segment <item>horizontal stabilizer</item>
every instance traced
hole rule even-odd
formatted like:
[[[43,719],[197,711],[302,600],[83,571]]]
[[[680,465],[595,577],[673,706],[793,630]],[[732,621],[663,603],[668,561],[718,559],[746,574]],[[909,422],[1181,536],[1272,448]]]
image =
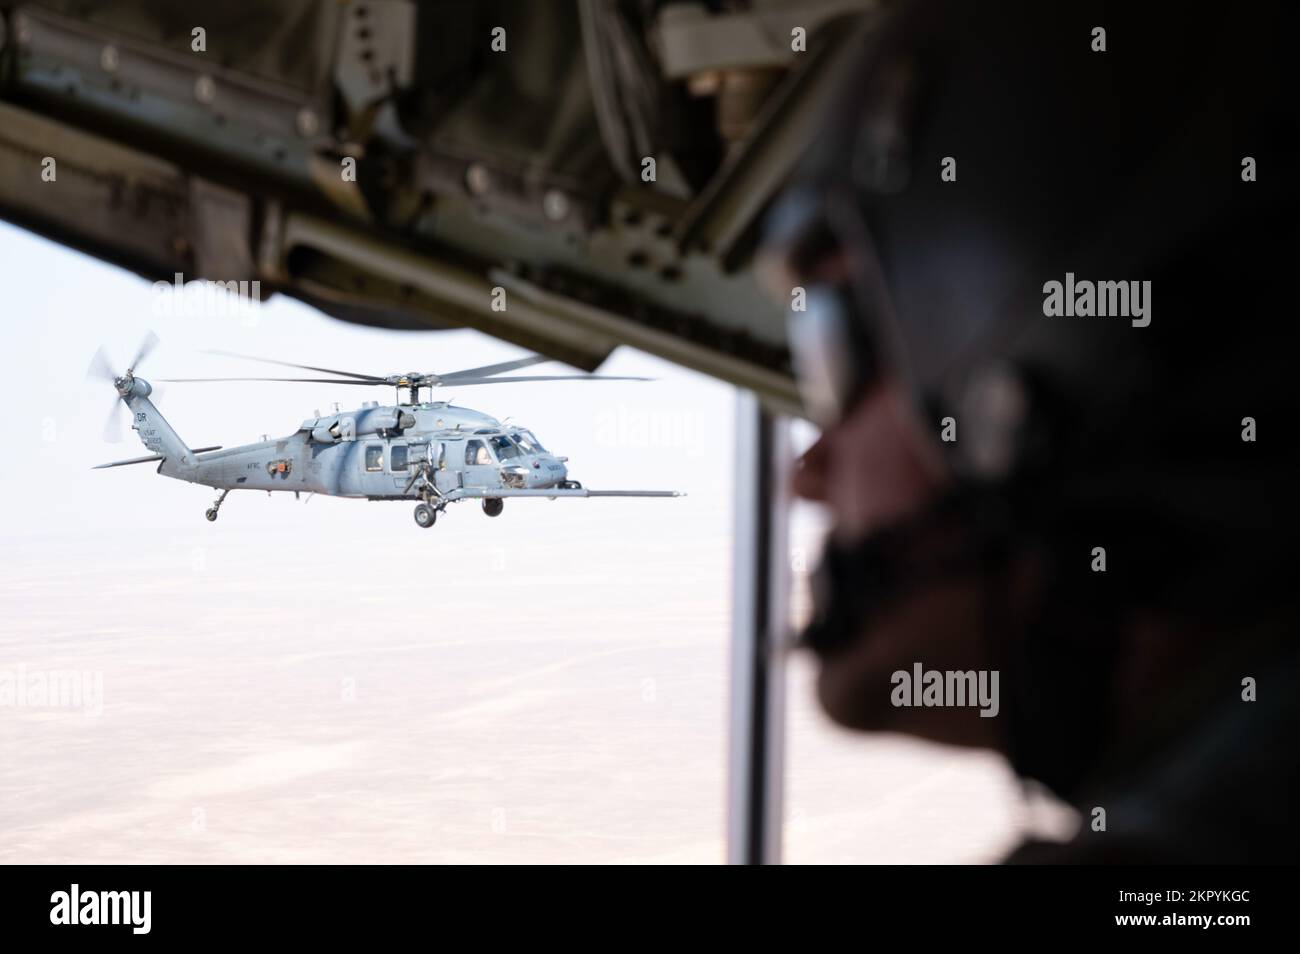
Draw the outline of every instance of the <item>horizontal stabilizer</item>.
[[[130,459],[97,465],[91,469],[103,469],[163,460],[163,455],[151,455]]]
[[[141,457],[97,465],[91,469],[103,469],[130,465],[143,463],[160,461],[164,459],[164,455],[151,455]],[[191,453],[200,453],[222,449],[220,445],[211,447],[197,448],[193,449]]]

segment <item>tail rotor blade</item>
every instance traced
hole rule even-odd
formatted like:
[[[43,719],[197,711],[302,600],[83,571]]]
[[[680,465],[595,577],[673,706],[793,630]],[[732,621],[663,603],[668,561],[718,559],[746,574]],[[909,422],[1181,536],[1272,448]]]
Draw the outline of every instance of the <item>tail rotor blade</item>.
[[[111,383],[118,377],[102,345],[94,355],[86,373],[87,379],[98,379]]]
[[[111,408],[104,425],[103,438],[107,443],[121,443],[123,437],[121,419],[121,404],[116,402]]]
[[[142,341],[135,356],[127,368],[132,371],[136,370],[154,349],[158,343],[158,337],[153,331],[149,331]]]

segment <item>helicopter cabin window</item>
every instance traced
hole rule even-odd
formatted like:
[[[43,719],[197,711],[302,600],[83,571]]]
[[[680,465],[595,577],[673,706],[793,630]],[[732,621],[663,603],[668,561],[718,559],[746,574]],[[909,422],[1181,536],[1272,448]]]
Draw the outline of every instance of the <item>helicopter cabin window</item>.
[[[393,472],[405,472],[408,468],[408,445],[400,444],[391,445],[390,452],[390,470]]]
[[[491,444],[498,460],[502,462],[517,458],[521,456],[521,452],[518,446],[507,436],[501,435],[491,439]]]
[[[378,444],[366,445],[365,454],[365,462],[366,470],[370,472],[382,471],[383,467],[383,446]]]
[[[481,440],[472,440],[467,443],[465,461],[467,465],[491,465],[494,463],[483,441]]]

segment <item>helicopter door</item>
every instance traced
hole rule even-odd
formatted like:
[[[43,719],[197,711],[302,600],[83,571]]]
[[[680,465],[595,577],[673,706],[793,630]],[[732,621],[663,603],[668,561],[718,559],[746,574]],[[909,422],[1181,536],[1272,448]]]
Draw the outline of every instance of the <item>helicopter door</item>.
[[[458,466],[458,461],[454,454],[463,453],[463,449],[459,443],[438,442],[432,456],[435,473],[435,485],[439,491],[445,493],[462,486],[463,469]]]
[[[410,464],[408,444],[400,443],[392,443],[389,449],[389,469],[393,476],[394,488],[400,490],[404,488],[408,478],[408,471]]]
[[[497,487],[500,483],[499,467],[486,441],[478,438],[467,441],[465,445],[464,462],[464,476],[463,485],[468,488]]]

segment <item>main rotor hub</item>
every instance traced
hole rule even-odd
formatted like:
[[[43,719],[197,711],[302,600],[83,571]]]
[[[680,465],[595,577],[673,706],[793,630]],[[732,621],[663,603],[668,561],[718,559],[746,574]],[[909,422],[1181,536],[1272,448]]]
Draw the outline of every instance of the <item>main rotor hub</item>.
[[[410,372],[405,374],[389,375],[385,380],[391,385],[397,387],[436,387],[442,381],[438,375],[425,373]]]

